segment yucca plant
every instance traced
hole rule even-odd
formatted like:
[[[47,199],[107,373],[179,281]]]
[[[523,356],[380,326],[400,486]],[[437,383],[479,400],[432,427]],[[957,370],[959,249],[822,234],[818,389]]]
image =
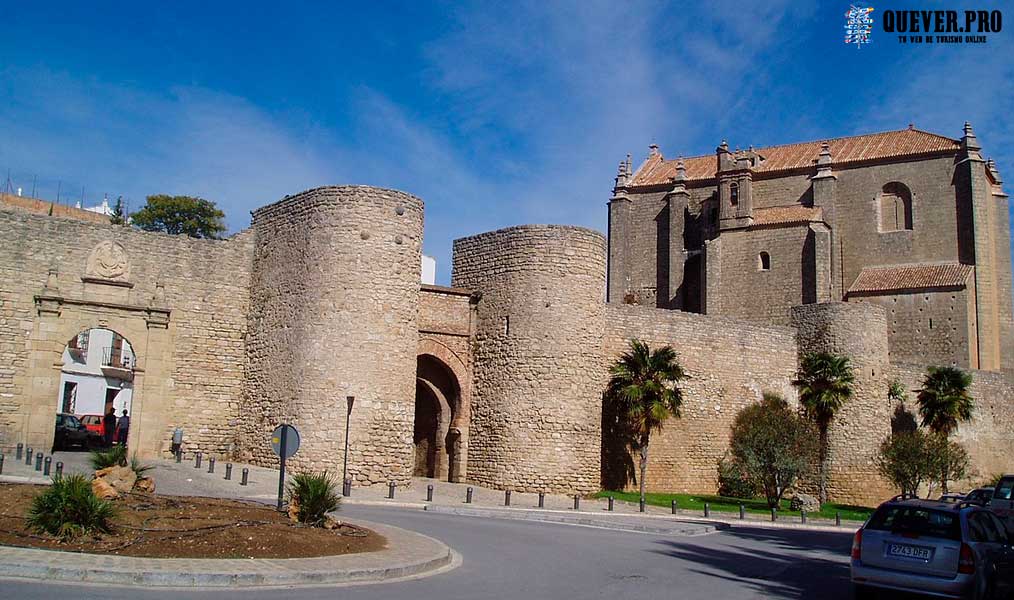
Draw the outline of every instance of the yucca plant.
[[[138,458],[136,454],[130,459],[130,467],[138,478],[144,477],[144,474],[154,468],[154,465],[146,464],[142,464]]]
[[[51,486],[33,500],[27,519],[28,527],[40,533],[45,533],[66,539],[89,533],[109,533],[112,526],[111,522],[115,514],[115,509],[111,503],[100,499],[93,493],[90,479],[80,473],[54,478]]]
[[[127,466],[127,451],[125,446],[121,445],[116,445],[104,451],[92,451],[90,459],[91,465],[95,471],[114,466]]]
[[[322,526],[327,513],[338,509],[340,505],[340,498],[336,492],[337,481],[334,475],[330,474],[326,470],[318,473],[303,473],[295,474],[288,486],[289,503],[295,503],[298,508],[297,517],[299,522],[314,526]]]

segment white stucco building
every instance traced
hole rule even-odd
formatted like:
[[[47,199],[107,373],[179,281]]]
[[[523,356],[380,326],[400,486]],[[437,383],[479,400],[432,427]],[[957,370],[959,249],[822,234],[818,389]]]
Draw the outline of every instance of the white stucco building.
[[[95,328],[81,333],[70,341],[64,351],[57,411],[79,415],[103,415],[111,405],[119,416],[125,407],[130,412],[135,357],[131,345],[122,336],[110,330]]]

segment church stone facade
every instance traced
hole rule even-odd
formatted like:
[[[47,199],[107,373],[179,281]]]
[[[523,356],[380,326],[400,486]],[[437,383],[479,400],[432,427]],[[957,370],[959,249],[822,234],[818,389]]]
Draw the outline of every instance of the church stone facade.
[[[120,334],[134,350],[131,445],[143,457],[167,456],[173,429],[183,427],[185,451],[272,466],[268,435],[279,422],[293,423],[303,438],[292,468],[340,470],[349,425],[349,473],[355,485],[409,484],[413,475],[514,490],[580,493],[633,484],[631,455],[617,443],[602,398],[610,364],[633,338],[674,346],[688,374],[682,419],[671,421],[654,440],[647,484],[652,489],[713,493],[735,413],[772,391],[796,401],[792,382],[801,353],[824,349],[848,355],[857,367],[856,394],[832,424],[830,490],[838,501],[873,503],[892,492],[874,469],[875,448],[889,435],[895,410],[913,410],[914,393],[901,408],[886,398],[891,380],[916,390],[927,365],[955,364],[973,372],[977,412],[958,432],[982,475],[1014,468],[1014,385],[1011,370],[1011,295],[1007,203],[996,168],[982,159],[970,126],[959,141],[911,130],[737,152],[720,145],[715,157],[665,160],[655,147],[638,170],[623,162],[609,206],[609,236],[579,227],[530,225],[474,235],[454,242],[452,287],[419,284],[424,202],[403,192],[360,185],[314,188],[255,210],[250,228],[225,240],[198,240],[148,232],[33,209],[25,201],[0,203],[0,452],[20,443],[47,450],[52,441],[63,349],[77,333],[99,326]]]

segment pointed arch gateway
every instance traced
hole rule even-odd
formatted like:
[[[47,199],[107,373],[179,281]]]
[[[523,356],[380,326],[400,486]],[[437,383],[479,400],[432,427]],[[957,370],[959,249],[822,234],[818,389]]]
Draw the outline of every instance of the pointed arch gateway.
[[[465,480],[467,457],[467,405],[468,377],[464,362],[452,351],[438,341],[423,339],[420,343],[417,359],[417,374],[413,439],[415,456],[412,475],[456,482]]]

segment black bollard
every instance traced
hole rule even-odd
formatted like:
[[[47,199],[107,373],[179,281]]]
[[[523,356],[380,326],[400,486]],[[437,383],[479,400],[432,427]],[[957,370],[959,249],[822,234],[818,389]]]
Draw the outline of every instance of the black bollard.
[[[840,512],[836,512],[836,526],[841,526],[841,519]]]
[[[30,447],[28,447],[26,453],[25,460],[25,464],[29,466],[31,465],[31,463],[33,456],[33,449]]]
[[[646,507],[646,503],[644,499],[639,499],[639,512],[643,513],[644,512],[645,512]]]
[[[473,488],[471,487],[467,487],[466,492],[466,498],[465,503],[469,503],[468,504],[472,503],[473,492]]]
[[[195,455],[195,468],[200,468],[202,463],[202,453],[198,451]]]
[[[56,464],[55,477],[57,478],[62,477],[63,473],[63,464],[60,460]]]
[[[678,514],[677,513],[678,507],[677,500],[673,499],[671,503],[671,513],[674,515]]]
[[[608,511],[614,511],[614,497],[612,496],[608,496]]]
[[[4,455],[2,454],[0,454],[0,474],[2,474],[3,470],[4,459]]]
[[[740,520],[745,519],[745,505],[741,503],[739,506],[739,516]]]
[[[209,464],[208,473],[214,473],[215,471],[215,466],[216,460],[214,457],[210,457],[209,460]]]
[[[352,480],[347,478],[343,483],[343,496],[348,497],[351,495],[351,488]]]
[[[710,515],[710,504],[707,502],[705,502],[704,507],[704,517],[709,519]]]
[[[777,509],[773,507],[771,509],[771,521],[774,522],[777,520]]]
[[[42,471],[43,455],[41,451],[36,454],[35,469],[37,471]]]
[[[244,486],[248,485],[248,481],[249,469],[247,468],[243,468],[242,470],[241,481],[240,485]]]
[[[181,463],[182,457],[182,450],[178,449],[175,454],[175,462],[177,463]]]
[[[432,502],[434,486],[430,483],[427,487],[426,501],[428,502]]]
[[[225,480],[231,480],[233,467],[232,463],[227,463],[226,466],[225,476]]]
[[[539,492],[538,507],[539,508],[544,508],[545,497],[545,493],[543,492]]]
[[[16,447],[16,460],[20,461],[22,458],[24,448],[24,444],[22,443],[18,443]]]
[[[574,510],[579,510],[580,508],[580,495],[575,494],[574,497]]]
[[[805,510],[802,510],[800,514],[801,518],[801,523],[806,524],[807,522],[807,514]]]
[[[46,456],[44,461],[44,465],[43,474],[49,477],[51,469],[52,457]]]
[[[390,481],[392,482],[389,482],[388,499],[394,499],[395,497],[395,493],[396,485],[394,481]]]

